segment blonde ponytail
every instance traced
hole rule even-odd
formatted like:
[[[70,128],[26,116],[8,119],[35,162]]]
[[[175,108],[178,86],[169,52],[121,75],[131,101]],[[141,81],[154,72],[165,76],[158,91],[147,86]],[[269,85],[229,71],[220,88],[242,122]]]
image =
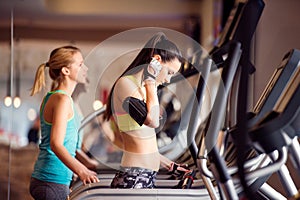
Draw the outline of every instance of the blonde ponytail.
[[[45,70],[46,64],[44,63],[42,64],[38,67],[38,68],[36,73],[34,82],[33,86],[31,90],[31,96],[32,96],[37,93],[41,91],[44,86],[45,88]]]

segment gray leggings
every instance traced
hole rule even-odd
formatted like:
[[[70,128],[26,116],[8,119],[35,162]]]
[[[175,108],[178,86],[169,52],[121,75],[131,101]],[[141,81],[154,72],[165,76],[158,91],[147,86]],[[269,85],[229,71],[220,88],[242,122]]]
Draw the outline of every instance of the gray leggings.
[[[32,197],[36,200],[65,200],[69,194],[70,190],[68,185],[54,183],[41,181],[37,179],[33,178],[31,178],[30,185],[30,193]]]

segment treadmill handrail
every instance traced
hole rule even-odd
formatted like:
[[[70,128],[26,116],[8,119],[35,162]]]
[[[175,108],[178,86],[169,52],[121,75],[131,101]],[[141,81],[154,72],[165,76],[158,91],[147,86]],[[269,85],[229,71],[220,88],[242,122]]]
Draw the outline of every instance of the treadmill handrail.
[[[246,173],[246,179],[249,180],[256,178],[265,176],[269,174],[272,174],[277,171],[281,168],[281,166],[285,164],[287,160],[287,155],[288,155],[286,147],[281,148],[283,149],[278,150],[278,157],[276,161],[271,163],[268,165],[264,167],[257,169],[254,170],[250,172]]]
[[[104,113],[106,109],[106,105],[104,105],[104,106],[97,110],[89,114],[81,121],[81,125],[78,131],[78,132],[82,130],[88,123],[96,117]]]

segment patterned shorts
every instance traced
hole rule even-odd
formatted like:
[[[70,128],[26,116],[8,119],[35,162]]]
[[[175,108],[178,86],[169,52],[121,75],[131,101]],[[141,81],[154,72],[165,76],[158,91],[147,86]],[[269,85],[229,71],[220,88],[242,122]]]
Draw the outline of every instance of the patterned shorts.
[[[132,188],[136,189],[145,188],[153,188],[155,187],[155,183],[156,177],[157,172],[152,170],[135,167],[121,167],[121,168],[116,174],[112,181],[111,186],[111,188]]]

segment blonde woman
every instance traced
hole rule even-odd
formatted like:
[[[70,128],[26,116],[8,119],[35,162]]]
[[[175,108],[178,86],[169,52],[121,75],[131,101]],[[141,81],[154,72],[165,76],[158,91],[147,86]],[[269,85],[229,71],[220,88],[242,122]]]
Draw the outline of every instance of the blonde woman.
[[[66,199],[69,193],[69,187],[73,173],[77,174],[84,184],[91,183],[99,181],[95,172],[90,170],[74,158],[77,145],[78,141],[78,131],[79,125],[74,118],[75,114],[73,101],[71,96],[77,83],[85,81],[87,74],[87,68],[84,64],[81,52],[77,47],[69,46],[65,46],[53,50],[47,63],[40,65],[37,71],[31,94],[32,96],[41,90],[45,84],[45,77],[44,79],[45,68],[49,68],[49,75],[54,82],[53,87],[55,88],[46,94],[41,104],[40,109],[41,137],[41,142],[39,146],[39,154],[34,166],[34,170],[32,174],[30,185],[30,193],[34,199],[52,200],[53,199]]]

